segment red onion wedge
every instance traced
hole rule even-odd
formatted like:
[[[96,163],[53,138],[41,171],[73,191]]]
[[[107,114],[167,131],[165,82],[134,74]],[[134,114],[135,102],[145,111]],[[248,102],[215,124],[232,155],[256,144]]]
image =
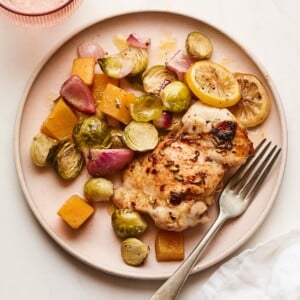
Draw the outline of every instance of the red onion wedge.
[[[92,42],[86,41],[88,42],[84,42],[77,47],[77,52],[79,57],[93,57],[96,59],[102,58],[105,56],[105,52],[101,46],[97,43],[96,42]]]
[[[178,50],[166,63],[167,68],[173,71],[177,74],[179,80],[182,80],[183,78],[184,73],[186,73],[189,68],[194,62],[195,61],[182,50]]]
[[[134,155],[134,151],[126,148],[121,148],[119,149],[90,149],[85,153],[87,169],[90,175],[94,177],[98,177],[103,176],[112,175],[116,172],[121,170],[132,160]]]
[[[160,116],[158,119],[153,120],[153,124],[158,128],[165,129],[169,128],[172,124],[172,113],[170,112],[164,111]]]
[[[60,91],[60,95],[64,98],[66,102],[72,106],[77,110],[83,113],[90,114],[95,114],[96,110],[96,103],[92,96],[92,92],[79,76],[73,75],[67,80],[63,83]]]
[[[141,36],[136,33],[131,33],[128,37],[126,41],[127,41],[128,45],[134,47],[146,49],[151,45],[151,40],[149,37]]]

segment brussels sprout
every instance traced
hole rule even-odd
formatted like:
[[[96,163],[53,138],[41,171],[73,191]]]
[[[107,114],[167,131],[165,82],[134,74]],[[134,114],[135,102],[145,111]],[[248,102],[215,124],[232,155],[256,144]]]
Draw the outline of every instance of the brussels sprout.
[[[184,111],[189,107],[191,100],[192,96],[190,91],[186,84],[180,81],[174,81],[170,83],[162,90],[161,95],[161,97],[164,107],[165,110],[173,112],[180,112]]]
[[[134,63],[134,68],[130,71],[129,76],[135,76],[144,72],[148,64],[148,53],[146,49],[139,48],[135,47],[128,47],[120,53],[124,58]]]
[[[38,133],[33,139],[30,148],[30,155],[31,159],[36,166],[41,167],[48,165],[47,161],[47,157],[51,148],[59,143],[55,140],[42,133]]]
[[[166,66],[162,65],[154,65],[145,71],[142,76],[143,86],[144,90],[148,93],[159,94],[161,90],[164,86],[167,82],[168,83],[178,79],[176,73],[167,68]]]
[[[162,113],[162,104],[161,99],[157,96],[153,94],[148,94],[137,97],[135,102],[130,105],[130,110],[132,118],[136,121],[143,122],[147,122],[158,118]]]
[[[126,264],[134,266],[138,266],[142,264],[148,256],[150,252],[150,247],[139,240],[135,238],[128,238],[123,241],[121,245],[121,254]]]
[[[142,90],[143,89],[142,74],[138,74],[138,75],[131,76],[127,76],[126,79],[129,84],[133,87],[139,90]]]
[[[84,188],[84,193],[87,199],[91,202],[95,203],[103,201],[109,201],[113,194],[113,184],[110,180],[103,178],[91,178],[85,183]]]
[[[155,148],[157,144],[159,139],[158,132],[154,125],[150,124],[151,123],[141,122],[132,121],[125,127],[124,132],[124,139],[127,146],[131,149],[135,151],[139,151],[141,152],[151,150]]]
[[[120,79],[118,78],[123,78],[126,76],[133,70],[134,66],[133,62],[126,59],[119,53],[117,53],[117,54],[102,58],[98,59],[98,63],[100,67],[104,74],[108,75],[110,77]]]
[[[73,132],[73,137],[74,141],[79,148],[79,149],[83,151],[87,148],[96,148],[94,149],[109,148],[111,141],[111,134],[106,122],[102,120],[95,116],[91,116],[84,119],[75,125]]]
[[[193,58],[197,60],[206,59],[210,57],[212,53],[213,49],[212,43],[211,42],[208,37],[203,34],[199,32],[192,32],[188,34],[188,35],[185,42],[185,45],[187,53]]]
[[[146,68],[148,64],[148,52],[144,49],[132,47],[129,47],[116,54],[98,59],[98,62],[103,72],[110,77],[115,78],[123,78],[127,76],[135,76],[143,72]]]
[[[123,209],[116,209],[112,215],[112,226],[115,232],[119,237],[123,238],[134,237],[138,237],[142,235],[147,229],[148,228],[148,224],[147,224],[139,213],[130,209],[125,208]]]
[[[123,148],[125,147],[124,140],[124,132],[122,130],[116,129],[112,129],[111,132],[111,148],[114,149]]]
[[[84,162],[84,158],[81,152],[80,152],[75,144],[68,141],[62,141],[57,145],[51,148],[47,157],[47,163],[50,163],[59,176],[65,180],[69,180],[73,179],[78,176],[82,168]]]

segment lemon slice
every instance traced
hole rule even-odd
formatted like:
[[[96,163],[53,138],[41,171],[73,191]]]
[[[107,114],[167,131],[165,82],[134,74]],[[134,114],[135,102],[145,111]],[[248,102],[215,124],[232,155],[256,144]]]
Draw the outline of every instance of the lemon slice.
[[[265,88],[261,82],[256,76],[251,74],[235,73],[234,75],[238,82],[241,90],[241,98],[239,102],[235,105],[229,108],[231,111],[237,118],[245,127],[253,127],[258,125],[262,123],[267,117],[270,111],[271,101],[267,92]]]
[[[240,97],[240,88],[238,83],[236,79],[231,72],[221,65],[207,60],[199,61],[193,64],[188,70],[186,74],[186,81],[189,87],[195,95],[203,102],[209,105],[216,107],[227,107],[231,106],[235,104],[239,101]]]

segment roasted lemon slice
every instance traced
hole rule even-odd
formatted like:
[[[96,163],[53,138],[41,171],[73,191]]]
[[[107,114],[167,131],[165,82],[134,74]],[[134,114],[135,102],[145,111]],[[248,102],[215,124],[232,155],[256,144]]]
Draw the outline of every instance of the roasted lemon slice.
[[[189,87],[195,95],[203,102],[209,105],[216,107],[227,107],[231,106],[235,104],[239,101],[241,95],[240,92],[240,88],[236,78],[235,78],[231,72],[221,65],[207,60],[199,61],[193,64],[188,70],[186,74],[186,81]]]
[[[235,105],[230,108],[231,111],[245,127],[253,127],[258,125],[262,123],[267,117],[270,111],[271,101],[267,92],[265,88],[261,82],[256,76],[251,74],[235,73],[234,75],[238,82],[241,90],[241,98],[239,102]]]

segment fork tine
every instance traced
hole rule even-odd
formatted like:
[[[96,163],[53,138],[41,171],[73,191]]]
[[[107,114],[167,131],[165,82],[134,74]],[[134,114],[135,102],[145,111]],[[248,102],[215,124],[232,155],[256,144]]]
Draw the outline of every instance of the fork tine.
[[[271,142],[269,142],[260,152],[260,153],[255,156],[255,160],[253,161],[249,167],[242,176],[239,181],[236,185],[235,188],[241,191],[245,190],[246,186],[247,186],[246,183],[249,179],[253,171],[257,166],[259,164],[258,170],[256,171],[255,176],[259,176],[258,175],[262,170],[264,165],[259,163],[261,163],[263,157],[270,146],[271,144]]]
[[[266,154],[265,153],[266,148],[272,143],[268,143],[268,144],[263,150],[260,154],[255,161],[255,162],[254,168],[257,168],[254,174],[250,174],[254,171],[253,170],[252,168],[248,170],[243,179],[244,179],[242,183],[243,183],[240,189],[239,190],[240,195],[245,198],[248,193],[258,177],[262,172],[265,166],[268,162],[275,150],[277,146],[274,146],[270,152],[269,152],[264,160],[260,159],[262,158],[262,154]]]
[[[245,164],[243,164],[231,178],[228,183],[228,187],[233,190],[233,189],[240,188],[243,186],[250,172],[257,163],[261,158],[269,147],[271,143],[270,141],[261,151],[259,155],[257,156],[252,156],[248,158]],[[255,149],[255,153],[257,153],[264,144],[266,141],[266,139],[263,139]],[[253,161],[254,157],[256,159]]]
[[[281,151],[281,147],[276,152],[277,146],[275,145],[257,170],[247,185],[248,187],[242,193],[245,198],[249,201],[253,201],[252,200],[258,191],[261,185],[269,173],[278,157]]]

